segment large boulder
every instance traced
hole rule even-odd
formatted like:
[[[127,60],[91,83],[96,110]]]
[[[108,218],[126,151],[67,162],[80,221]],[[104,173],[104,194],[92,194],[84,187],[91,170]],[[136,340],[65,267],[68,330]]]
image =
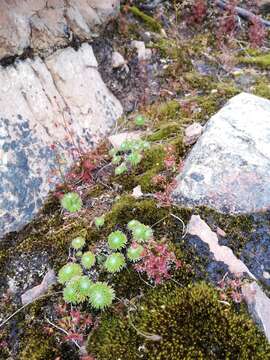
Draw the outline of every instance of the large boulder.
[[[269,179],[270,169],[270,101],[247,93],[241,93],[233,98],[215,115],[208,121],[203,134],[191,151],[186,160],[181,173],[177,178],[178,184],[173,194],[173,198],[176,202],[186,206],[205,205],[213,208],[221,212],[240,213],[250,213],[270,209],[270,183]]]
[[[20,229],[24,225],[34,216],[42,205],[43,201],[58,179],[56,171],[59,165],[59,154],[65,161],[65,169],[69,166],[73,160],[74,150],[79,149],[83,151],[88,150],[102,138],[115,123],[116,119],[122,114],[122,107],[119,101],[112,95],[103,82],[97,68],[97,63],[91,47],[85,43],[78,51],[68,48],[58,51],[43,61],[38,56],[33,60],[20,61],[6,68],[0,68],[0,227],[0,238],[8,232]]]
[[[100,26],[106,23],[112,16],[116,14],[119,8],[120,0],[2,0],[0,7],[0,59],[7,57],[22,54],[26,48],[32,48],[36,53],[47,55],[57,48],[66,46],[75,38],[84,41],[91,39],[96,33]]]

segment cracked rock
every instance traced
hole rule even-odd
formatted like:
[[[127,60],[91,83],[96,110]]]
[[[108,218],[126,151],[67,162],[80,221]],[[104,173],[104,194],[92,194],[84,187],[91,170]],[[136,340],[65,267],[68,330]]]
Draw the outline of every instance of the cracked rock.
[[[19,61],[15,65],[0,69],[0,84],[1,88],[0,105],[0,237],[11,231],[17,231],[30,221],[41,207],[50,190],[54,189],[55,183],[59,181],[57,154],[61,155],[63,171],[72,163],[75,148],[87,151],[108,133],[122,113],[122,107],[120,103],[107,88],[102,80],[97,68],[97,62],[90,45],[84,43],[77,52],[72,48],[68,48],[58,51],[43,61],[38,56],[33,60]]]
[[[226,213],[251,213],[270,209],[270,184],[269,180],[270,168],[270,101],[247,93],[241,93],[233,98],[215,115],[210,119],[204,128],[204,132],[192,149],[186,160],[182,171],[177,178],[178,184],[173,194],[174,200],[184,206],[205,205]]]
[[[80,40],[81,42],[89,40],[95,36],[100,28],[105,25],[110,18],[118,13],[120,4],[120,0],[37,0],[19,1],[1,0],[0,25],[0,59],[21,54],[28,48],[34,49],[34,52],[46,56],[51,53],[56,48],[64,47],[69,45],[74,37]]]

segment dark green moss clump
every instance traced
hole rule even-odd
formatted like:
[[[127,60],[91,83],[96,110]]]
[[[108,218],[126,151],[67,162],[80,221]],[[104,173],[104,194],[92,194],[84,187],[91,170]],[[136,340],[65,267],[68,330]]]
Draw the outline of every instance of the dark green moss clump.
[[[270,53],[265,53],[267,54],[263,54],[255,56],[245,57],[241,57],[239,60],[240,63],[247,64],[255,65],[261,68],[265,69],[269,69],[270,67]]]
[[[133,15],[142,20],[149,29],[155,32],[160,32],[162,28],[162,27],[159,22],[152,17],[146,14],[140,10],[135,6],[131,6],[129,9]]]
[[[106,312],[102,317],[101,325],[89,340],[88,347],[98,360],[133,360],[137,359],[152,360],[217,359],[221,360],[250,359],[270,359],[270,347],[266,339],[256,327],[243,310],[236,314],[233,309],[219,302],[218,293],[211,287],[204,283],[200,283],[189,287],[179,288],[170,285],[150,291],[147,296],[128,313],[116,316]],[[148,337],[152,335],[157,335],[161,337],[160,341],[153,341]]]

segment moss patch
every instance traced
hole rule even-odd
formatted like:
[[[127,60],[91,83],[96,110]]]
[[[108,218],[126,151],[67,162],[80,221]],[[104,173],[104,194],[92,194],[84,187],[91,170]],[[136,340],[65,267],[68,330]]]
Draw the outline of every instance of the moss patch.
[[[177,288],[171,284],[152,290],[140,301],[136,303],[136,308],[126,314],[116,317],[109,313],[103,314],[101,325],[94,334],[90,337],[88,347],[96,356],[98,360],[109,359],[107,360],[124,359],[134,360],[138,358],[138,350],[141,358],[150,360],[155,359],[161,360],[166,359],[174,360],[185,359],[251,359],[256,353],[256,359],[269,359],[270,347],[267,341],[243,310],[238,315],[232,308],[220,303],[218,293],[211,287],[204,283],[200,283],[184,288]],[[161,336],[161,341],[152,341],[148,338],[150,334]]]
[[[147,27],[151,30],[155,32],[160,32],[162,28],[162,27],[159,22],[152,17],[146,14],[135,6],[131,6],[129,9],[132,14],[144,22]]]
[[[270,67],[270,53],[266,53],[268,54],[257,55],[259,56],[244,57],[240,57],[239,60],[240,63],[247,64],[255,65],[261,68],[265,69],[269,69]]]

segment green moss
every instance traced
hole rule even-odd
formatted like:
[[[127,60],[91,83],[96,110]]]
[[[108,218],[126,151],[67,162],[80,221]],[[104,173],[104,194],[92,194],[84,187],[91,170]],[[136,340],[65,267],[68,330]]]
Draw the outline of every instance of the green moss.
[[[262,79],[258,79],[253,90],[252,89],[252,93],[258,96],[264,97],[265,98],[270,99],[270,82],[265,78],[260,78]]]
[[[109,233],[119,227],[126,229],[126,225],[130,220],[135,219],[139,219],[139,221],[146,225],[151,225],[160,220],[168,213],[165,209],[159,209],[157,204],[153,199],[148,199],[138,200],[131,196],[125,195],[120,198],[113,206],[110,212],[106,214],[105,218],[106,230]]]
[[[215,82],[212,76],[204,76],[193,70],[193,71],[185,73],[183,77],[192,87],[192,88],[202,90],[208,91],[214,88],[216,83]]]
[[[265,69],[269,69],[270,67],[270,53],[266,53],[261,55],[248,57],[241,57],[239,58],[239,62],[245,64],[250,64],[255,65],[261,68]]]
[[[180,131],[181,133],[181,128],[179,123],[175,122],[171,122],[163,125],[155,131],[150,135],[147,138],[148,141],[156,141],[167,140],[172,137],[174,137],[179,134]]]
[[[191,71],[193,67],[191,60],[190,53],[190,44],[186,44],[173,39],[163,38],[157,41],[152,46],[159,50],[160,54],[165,58],[173,59],[174,64],[168,67],[168,74],[176,74],[177,70],[186,71]]]
[[[18,359],[23,360],[55,360],[58,354],[60,355],[58,350],[56,349],[56,345],[54,341],[54,336],[47,336],[42,328],[43,327],[36,327],[32,328],[26,327],[24,329],[24,337],[25,341],[20,344],[21,350],[18,355]]]
[[[146,14],[140,10],[135,6],[132,6],[128,8],[130,10],[132,14],[144,22],[149,29],[155,32],[160,32],[162,28],[162,27],[159,22],[152,17]]]
[[[242,309],[239,314],[234,311],[233,307],[229,307],[219,302],[219,293],[203,282],[189,287],[180,288],[169,284],[152,290],[128,313],[116,316],[106,312],[102,317],[100,326],[90,338],[88,346],[97,358],[97,360],[108,360],[123,359],[134,360],[138,358],[138,351],[142,358],[149,360],[155,359],[159,360],[168,359],[172,360],[187,359],[252,359],[256,353],[256,359],[270,359],[270,347],[266,339]],[[152,341],[148,338],[150,334],[161,336],[161,341]]]

